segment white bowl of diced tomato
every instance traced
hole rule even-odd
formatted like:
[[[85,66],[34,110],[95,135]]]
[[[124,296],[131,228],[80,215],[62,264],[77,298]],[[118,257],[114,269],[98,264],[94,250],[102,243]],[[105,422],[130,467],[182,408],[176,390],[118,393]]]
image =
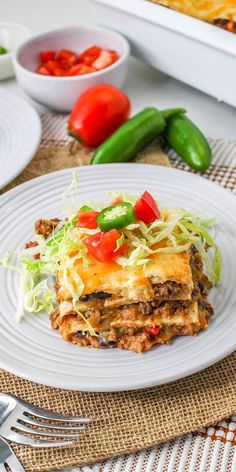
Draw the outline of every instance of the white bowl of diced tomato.
[[[95,85],[103,83],[109,83],[121,88],[126,78],[130,49],[129,44],[123,36],[109,29],[97,27],[70,27],[53,31],[34,37],[23,44],[14,54],[13,62],[17,79],[20,85],[29,96],[40,103],[58,111],[70,111],[74,103],[84,91]]]

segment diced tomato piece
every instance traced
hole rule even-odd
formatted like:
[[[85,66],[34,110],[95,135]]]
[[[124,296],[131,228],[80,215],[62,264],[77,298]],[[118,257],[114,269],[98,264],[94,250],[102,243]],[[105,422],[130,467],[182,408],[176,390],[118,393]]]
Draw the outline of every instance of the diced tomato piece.
[[[38,242],[36,241],[30,241],[26,243],[25,244],[25,249],[26,249],[38,246]]]
[[[125,241],[122,245],[118,250],[116,250],[117,246],[117,240],[121,237],[120,233],[115,228],[107,232],[99,232],[85,239],[84,242],[88,250],[89,255],[99,262],[104,263],[112,260],[124,253],[127,249],[127,244]]]
[[[66,49],[63,49],[59,51],[57,58],[58,61],[64,63],[69,64],[67,65],[72,66],[76,64],[78,60],[78,55],[74,52],[70,50]]]
[[[52,75],[54,75],[55,70],[59,68],[57,67],[60,67],[60,65],[57,60],[51,60],[49,61],[45,63],[44,63],[42,67],[43,67],[48,70],[51,74]]]
[[[142,221],[146,224],[150,224],[160,217],[160,211],[155,201],[149,192],[145,191],[137,201],[134,206],[134,208],[135,214],[137,219]]]
[[[40,58],[42,63],[49,62],[47,61],[54,60],[56,53],[54,50],[44,50],[40,52]]]
[[[47,68],[43,66],[39,66],[36,71],[38,74],[50,76],[54,75],[47,69]]]
[[[147,326],[146,331],[153,336],[157,336],[159,334],[160,328],[159,326],[154,326],[152,327],[148,327]]]
[[[64,75],[66,75],[70,68],[74,66],[72,65],[68,62],[63,60],[60,61],[58,61],[58,64],[60,68],[64,70]]]
[[[66,75],[66,71],[61,67],[58,67],[54,69],[54,76],[64,76]]]
[[[99,212],[95,211],[81,211],[79,212],[78,213],[78,221],[77,226],[82,228],[95,229],[98,227],[96,219],[99,214]]]
[[[95,45],[85,50],[84,52],[80,54],[78,58],[79,62],[83,63],[87,65],[91,65],[99,56],[102,50],[101,48]]]
[[[111,205],[115,205],[119,203],[122,203],[123,202],[122,198],[118,197],[114,198],[114,199],[111,203]]]
[[[109,53],[115,57],[115,55],[118,59],[119,57],[118,53],[114,50],[108,50],[108,52],[111,52]]]
[[[102,50],[100,54],[96,60],[92,63],[92,65],[95,69],[100,70],[105,68],[116,62],[119,57],[117,54],[112,51],[110,51]]]
[[[48,61],[48,62],[43,64],[43,68],[44,67],[52,74],[50,75],[59,76],[65,76],[67,72],[68,68],[67,64],[60,63],[58,60],[54,60],[52,61]]]
[[[58,53],[53,50],[42,50],[39,54],[41,63],[35,72],[45,75],[65,76],[82,75],[100,70],[110,65],[118,59],[119,57],[115,50],[104,50],[100,47],[95,45],[83,51],[80,55],[69,49],[61,49]],[[74,67],[78,64],[78,67]]]
[[[115,50],[109,50],[108,52],[110,53],[112,61],[112,63],[116,62],[119,58],[119,56]]]
[[[94,72],[96,72],[96,69],[85,64],[76,64],[70,68],[66,74],[67,76],[71,76],[88,74]]]
[[[35,260],[39,260],[41,256],[40,257],[40,253],[36,253],[33,257]]]

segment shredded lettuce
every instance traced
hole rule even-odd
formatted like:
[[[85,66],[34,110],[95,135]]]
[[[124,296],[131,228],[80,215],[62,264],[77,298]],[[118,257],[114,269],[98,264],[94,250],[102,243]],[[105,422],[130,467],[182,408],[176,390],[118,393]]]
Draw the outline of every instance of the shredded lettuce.
[[[25,300],[24,307],[29,312],[34,312],[36,313],[40,311],[44,310],[48,313],[52,312],[53,307],[53,303],[52,303],[55,299],[55,292],[50,288],[46,279],[43,280],[37,283],[34,282],[33,278],[24,281]]]
[[[194,237],[199,236],[197,242],[197,246],[195,241],[193,243],[199,251],[207,267],[210,277],[213,282],[217,284],[220,282],[220,278],[222,263],[222,259],[220,250],[213,239],[209,233],[206,229],[206,223],[205,221],[198,224],[189,222],[185,223],[185,228],[189,230],[190,234],[195,235]],[[214,250],[214,255],[212,265],[207,254],[205,247],[205,243]],[[215,223],[210,222],[210,226]]]
[[[117,239],[116,244],[117,245],[115,251],[115,252],[121,247],[124,242],[125,238],[124,233],[123,232],[120,237],[120,238]]]
[[[144,265],[148,263],[149,261],[148,254],[142,246],[140,243],[135,249],[131,251],[129,257],[118,257],[116,260],[121,266],[126,267],[134,267]]]
[[[22,259],[22,265],[24,269],[30,273],[35,274],[39,274],[56,275],[58,270],[58,264],[52,261],[50,262],[45,262],[41,260]]]
[[[0,265],[1,265],[7,269],[15,271],[19,273],[21,273],[21,272],[20,268],[16,265],[14,264],[13,259],[16,255],[16,252],[12,251],[7,251],[0,260]]]
[[[39,276],[23,270],[20,277],[19,289],[18,298],[18,305],[16,315],[16,320],[19,322],[26,312],[33,313],[37,313],[41,311],[45,311],[49,313],[53,310],[55,299],[55,292],[52,287],[50,287],[49,281],[45,278],[41,281]]]
[[[99,337],[99,336],[95,331],[91,324],[90,324],[88,320],[77,308],[75,302],[74,304],[74,309],[77,314],[81,317],[86,324],[87,326],[87,330],[91,336]]]
[[[140,221],[127,227],[124,232],[128,242],[129,250],[127,257],[121,257],[116,260],[121,266],[133,267],[148,264],[147,257],[155,253],[179,253],[188,250],[193,244],[201,255],[209,276],[213,283],[218,284],[220,280],[221,266],[221,254],[219,249],[212,237],[206,228],[212,228],[216,222],[216,218],[210,218],[203,220],[193,212],[187,212],[183,208],[171,209],[164,208],[161,212],[161,218],[148,225]],[[207,250],[210,246],[210,251]]]
[[[71,257],[67,255],[63,257],[62,272],[62,274],[64,286],[69,292],[74,302],[76,302],[82,294],[84,286],[83,282],[77,271],[76,272],[75,264],[78,259],[78,255]]]
[[[78,179],[78,174],[74,171],[72,174],[72,180],[70,184],[64,191],[62,195],[62,201],[64,210],[67,217],[75,215],[75,214],[78,210],[78,203],[76,198],[75,195],[77,193],[78,187],[79,177]]]
[[[17,271],[20,275],[18,302],[16,317],[18,321],[27,313],[44,311],[48,312],[52,311],[55,298],[55,291],[49,283],[49,279],[57,275],[61,258],[65,256],[70,252],[74,250],[78,253],[77,257],[87,258],[85,247],[80,240],[76,239],[73,232],[77,221],[77,215],[71,215],[60,230],[55,232],[46,240],[42,237],[38,236],[33,239],[39,242],[37,246],[32,247],[18,251],[6,253],[0,261],[0,264],[9,269]],[[70,266],[66,265],[65,269],[70,271],[78,286],[77,297],[82,289],[82,282],[72,265],[72,261],[69,257]],[[73,291],[69,284],[69,278],[65,276],[65,284],[72,296],[75,296],[75,291]],[[34,259],[34,255],[40,252],[40,259]]]
[[[137,194],[130,193],[112,192],[107,192],[108,196],[111,200],[112,201],[118,198],[122,199],[123,201],[128,202],[134,204],[139,197],[139,195]]]

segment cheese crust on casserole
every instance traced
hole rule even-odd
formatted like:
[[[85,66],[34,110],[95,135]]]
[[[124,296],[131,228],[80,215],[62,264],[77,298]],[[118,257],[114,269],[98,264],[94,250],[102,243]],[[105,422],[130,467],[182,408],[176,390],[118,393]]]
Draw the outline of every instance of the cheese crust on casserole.
[[[138,268],[134,268],[122,267],[113,261],[103,264],[94,262],[86,267],[81,259],[75,262],[74,267],[81,279],[84,285],[81,302],[78,306],[79,310],[84,311],[88,306],[87,302],[84,304],[82,300],[91,293],[102,292],[108,293],[110,296],[103,301],[104,307],[118,306],[127,303],[143,301],[148,301],[157,298],[161,299],[190,300],[193,286],[192,274],[190,264],[190,256],[189,252],[181,252],[183,253],[172,254],[158,253],[150,256],[150,260],[146,267]],[[58,276],[58,299],[60,303],[71,299],[71,294],[65,286],[63,277],[65,260],[62,259]],[[168,283],[168,293],[164,293],[164,285]]]
[[[170,8],[180,12],[208,22],[213,23],[220,19],[224,20],[228,20],[236,22],[236,4],[235,0],[150,0],[153,2]]]

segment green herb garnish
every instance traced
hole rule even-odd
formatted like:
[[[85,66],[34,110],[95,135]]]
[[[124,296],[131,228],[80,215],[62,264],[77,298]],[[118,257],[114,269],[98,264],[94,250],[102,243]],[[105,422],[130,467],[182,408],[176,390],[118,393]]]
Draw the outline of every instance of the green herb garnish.
[[[0,47],[0,55],[3,55],[8,53],[9,52],[5,47],[1,46]]]

